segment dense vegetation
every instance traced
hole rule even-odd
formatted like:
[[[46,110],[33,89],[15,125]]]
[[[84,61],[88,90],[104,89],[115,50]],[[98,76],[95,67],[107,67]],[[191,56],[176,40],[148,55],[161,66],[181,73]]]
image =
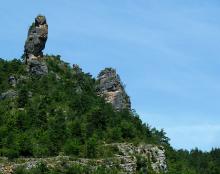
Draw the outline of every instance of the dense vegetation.
[[[67,64],[61,61],[59,57],[51,57],[47,56],[46,58],[50,74],[41,77],[37,76],[29,76],[26,72],[23,63],[19,60],[14,60],[9,62],[2,60],[0,62],[0,93],[13,89],[17,91],[17,97],[0,101],[0,154],[11,158],[21,156],[27,157],[28,156],[40,157],[57,155],[62,152],[66,154],[71,154],[76,156],[91,157],[98,156],[97,147],[100,143],[123,142],[138,142],[143,141],[143,142],[159,144],[167,141],[163,131],[158,131],[155,129],[150,129],[147,125],[143,124],[137,115],[126,110],[117,113],[110,104],[106,104],[103,98],[97,96],[96,91],[96,80],[89,74],[81,73],[77,73]],[[15,76],[18,80],[16,87],[12,87],[8,82],[8,77],[11,75]]]
[[[66,63],[61,61],[59,56],[45,56],[49,70],[49,74],[41,77],[28,75],[21,60],[6,61],[0,58],[0,94],[13,89],[17,93],[17,97],[0,100],[0,156],[5,156],[11,159],[18,157],[42,157],[55,156],[60,154],[69,155],[77,157],[96,158],[102,157],[104,153],[101,147],[102,143],[123,142],[129,142],[138,143],[143,142],[151,144],[158,144],[163,145],[166,149],[170,174],[220,174],[220,149],[214,149],[209,153],[204,153],[196,149],[190,152],[182,150],[176,151],[169,144],[169,140],[163,130],[159,131],[142,123],[135,111],[131,112],[127,110],[116,112],[111,105],[106,103],[103,98],[97,96],[96,89],[96,81],[90,74],[81,72],[76,72]],[[17,80],[17,85],[14,87],[8,83],[8,79],[12,74]],[[111,173],[106,169],[100,168],[96,173]],[[46,170],[38,173],[59,173],[59,172]],[[86,169],[75,166],[75,170],[82,170],[81,174]],[[35,171],[23,171],[21,170],[16,173],[22,172],[37,173]],[[73,169],[65,172],[70,174]]]
[[[213,149],[209,152],[203,152],[197,149],[197,148],[190,151],[184,150],[180,150],[174,151],[176,150],[171,149],[167,151],[167,156],[169,168],[169,174],[219,174],[220,172],[220,149]]]

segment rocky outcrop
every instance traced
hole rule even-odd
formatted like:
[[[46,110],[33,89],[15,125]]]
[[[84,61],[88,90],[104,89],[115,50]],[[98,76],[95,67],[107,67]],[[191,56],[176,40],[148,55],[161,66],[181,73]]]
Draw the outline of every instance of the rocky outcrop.
[[[98,78],[98,82],[97,89],[98,93],[100,96],[104,96],[107,102],[112,104],[113,106],[116,110],[131,109],[131,106],[130,99],[126,92],[118,74],[117,74],[115,69],[111,68],[106,68],[99,73]]]
[[[13,172],[17,168],[22,166],[28,170],[36,167],[38,164],[43,162],[49,168],[59,168],[61,171],[65,167],[71,166],[77,164],[84,166],[89,166],[90,169],[93,170],[100,166],[104,166],[111,169],[116,168],[123,174],[133,174],[138,172],[141,173],[148,173],[152,171],[156,173],[167,173],[167,168],[164,148],[161,146],[152,145],[148,145],[144,144],[136,146],[132,144],[122,143],[116,143],[112,144],[104,144],[105,149],[110,147],[116,149],[115,153],[112,157],[97,159],[77,158],[73,158],[69,156],[61,156],[45,158],[21,158],[14,160],[17,162],[11,162],[4,158],[0,159],[0,171],[4,174],[8,174]]]
[[[40,15],[35,18],[35,21],[29,29],[27,39],[25,43],[24,54],[25,58],[25,62],[27,65],[27,69],[31,74],[42,75],[48,73],[48,70],[46,65],[43,60],[43,52],[42,52],[45,47],[46,42],[48,37],[48,27],[45,16]]]
[[[48,73],[48,68],[45,62],[43,61],[41,61],[33,59],[31,60],[29,60],[27,70],[28,68],[28,72],[33,75],[43,75]]]
[[[17,83],[17,81],[15,77],[16,76],[11,75],[10,77],[9,75],[8,82],[12,87],[15,87]]]
[[[137,156],[141,157],[146,160],[147,163],[151,166],[143,165],[144,168],[145,166],[148,171],[150,167],[154,172],[158,173],[167,171],[167,166],[166,162],[165,149],[164,150],[163,146],[159,146],[148,144],[141,144],[137,146],[132,145],[134,144],[120,143],[114,143],[116,144],[111,144],[111,146],[115,146],[117,147],[119,151],[121,156],[126,158],[129,157],[136,157],[133,159],[133,163],[136,164],[137,158]],[[136,171],[137,165],[135,167],[131,168],[129,166],[125,167],[129,169],[126,170]]]
[[[12,90],[8,90],[8,91],[1,94],[0,96],[0,100],[9,99],[11,99],[17,97],[17,92],[16,91],[11,89]]]

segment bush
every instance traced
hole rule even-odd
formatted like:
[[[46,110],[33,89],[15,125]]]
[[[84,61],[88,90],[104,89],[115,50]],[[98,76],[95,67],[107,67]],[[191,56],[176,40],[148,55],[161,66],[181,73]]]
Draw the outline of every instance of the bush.
[[[80,145],[79,141],[75,139],[76,140],[69,140],[65,143],[64,147],[64,151],[66,155],[70,155],[79,156],[80,150]]]
[[[95,158],[97,155],[97,144],[98,146],[96,137],[92,136],[94,137],[90,138],[89,139],[87,142],[85,148],[86,146],[86,157],[91,158]]]

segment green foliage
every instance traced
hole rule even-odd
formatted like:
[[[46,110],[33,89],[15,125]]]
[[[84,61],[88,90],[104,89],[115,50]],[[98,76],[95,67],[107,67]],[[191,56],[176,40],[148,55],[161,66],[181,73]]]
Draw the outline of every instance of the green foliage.
[[[136,166],[136,171],[141,174],[142,173],[146,173],[149,171],[147,169],[148,165],[146,164],[148,164],[146,159],[141,156],[137,156],[136,159],[137,157],[137,164],[136,162],[137,168]]]
[[[25,106],[28,102],[28,90],[24,88],[21,88],[18,92],[18,97],[17,102],[18,104],[18,108],[24,108]]]
[[[93,137],[89,138],[85,146],[86,148],[86,157],[90,158],[94,158],[97,157],[97,145],[98,147],[97,139],[94,135]]]
[[[22,156],[25,157],[40,157],[55,156],[59,154],[71,155],[75,157],[81,157],[96,158],[106,156],[111,156],[111,150],[104,150],[102,144],[107,143],[122,142],[145,143],[162,145],[166,147],[167,155],[168,159],[169,173],[176,174],[193,174],[197,173],[210,174],[220,174],[220,149],[214,149],[209,153],[204,153],[196,149],[190,152],[186,151],[176,151],[171,148],[169,144],[169,139],[163,130],[158,130],[142,123],[139,117],[135,111],[131,112],[127,110],[116,112],[111,105],[106,103],[104,99],[98,96],[96,92],[96,81],[89,73],[75,73],[68,63],[61,61],[60,56],[47,56],[45,58],[49,71],[48,75],[40,77],[29,76],[25,70],[25,65],[19,60],[15,59],[11,61],[6,61],[0,58],[0,94],[13,88],[17,93],[17,97],[10,99],[0,100],[0,156],[6,156],[11,159]],[[81,166],[76,166],[63,172],[47,170],[41,166],[30,172],[34,173],[75,173],[88,173],[89,169]],[[18,84],[14,87],[8,83],[8,79],[12,74],[17,80]],[[144,168],[146,163],[138,158],[138,167],[139,173]],[[101,167],[97,169],[96,173],[112,173],[109,170]],[[29,172],[19,168],[18,172],[28,173]],[[149,174],[149,165],[147,165]]]
[[[162,136],[154,132],[148,127],[142,123],[137,114],[126,110],[117,113],[110,104],[106,104],[104,99],[98,96],[96,92],[96,80],[92,78],[90,74],[80,73],[74,73],[72,68],[66,63],[60,60],[60,56],[45,56],[49,71],[49,74],[41,77],[31,76],[26,73],[24,64],[19,60],[5,61],[0,58],[0,93],[5,92],[12,88],[18,93],[17,97],[13,99],[0,100],[0,152],[1,156],[7,156],[11,158],[20,156],[29,157],[33,156],[38,157],[55,156],[62,152],[68,155],[93,158],[99,156],[103,153],[100,146],[104,142],[110,143],[113,142],[121,142],[125,141],[132,142],[144,142],[160,144],[159,140]],[[11,87],[8,82],[9,75],[14,75],[19,83],[15,87]]]
[[[64,148],[64,150],[65,154],[70,155],[79,156],[80,152],[80,143],[78,139],[73,140],[75,139],[71,140],[69,140],[65,143]]]
[[[172,173],[183,174],[201,174],[199,173],[206,174],[219,174],[220,172],[220,159],[220,149],[213,149],[209,152],[203,152],[197,149],[197,148],[190,151],[184,150],[180,150],[176,151],[170,147],[166,149],[168,162],[169,170],[168,174],[174,174]]]

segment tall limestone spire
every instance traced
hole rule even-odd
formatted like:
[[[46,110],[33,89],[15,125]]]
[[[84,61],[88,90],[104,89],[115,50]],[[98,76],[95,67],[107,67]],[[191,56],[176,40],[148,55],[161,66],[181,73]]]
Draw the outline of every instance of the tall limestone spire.
[[[25,43],[24,50],[25,62],[27,65],[27,69],[31,74],[42,75],[47,73],[48,71],[46,64],[43,61],[43,52],[42,52],[45,47],[46,42],[48,37],[48,27],[47,22],[45,16],[39,15],[35,18],[35,22],[30,26],[28,33],[27,39]]]
[[[28,34],[27,40],[26,40],[24,49],[26,61],[27,62],[31,59],[36,59],[42,57],[43,55],[42,51],[45,47],[48,35],[48,27],[45,16],[42,16],[40,15],[35,18],[35,21],[29,29]]]

